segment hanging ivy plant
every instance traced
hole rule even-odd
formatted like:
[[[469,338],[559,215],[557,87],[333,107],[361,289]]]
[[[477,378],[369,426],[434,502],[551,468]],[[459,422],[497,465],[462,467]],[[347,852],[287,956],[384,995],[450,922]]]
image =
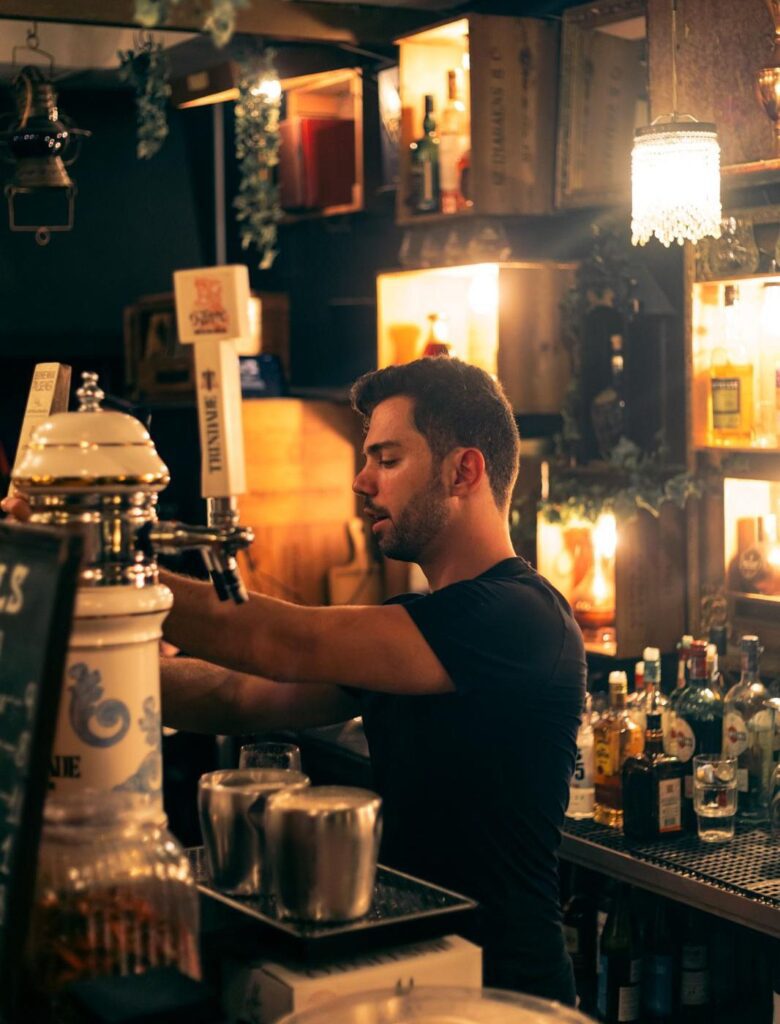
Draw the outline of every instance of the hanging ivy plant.
[[[578,468],[556,463],[551,464],[548,498],[539,503],[539,512],[550,522],[565,522],[573,519],[595,521],[602,512],[611,511],[619,518],[629,518],[644,510],[657,517],[663,504],[668,501],[682,509],[691,497],[699,497],[717,483],[715,477],[722,482],[721,474],[715,471],[710,475],[671,471],[664,459],[663,451],[646,453],[630,440],[622,437],[605,463],[585,468]]]
[[[137,125],[137,155],[139,159],[149,159],[158,152],[168,134],[166,107],[170,93],[168,60],[161,44],[149,37],[139,42],[133,50],[118,53],[120,64],[120,78],[133,86],[136,99]]]
[[[279,160],[279,122],[281,98],[275,66],[275,50],[268,48],[259,56],[254,56],[240,62],[239,98],[235,106],[235,148],[240,174],[239,192],[234,200],[242,248],[254,245],[260,254],[259,269],[270,269],[276,256],[277,226],[282,215],[276,171]],[[267,88],[265,83],[276,83],[276,88]]]

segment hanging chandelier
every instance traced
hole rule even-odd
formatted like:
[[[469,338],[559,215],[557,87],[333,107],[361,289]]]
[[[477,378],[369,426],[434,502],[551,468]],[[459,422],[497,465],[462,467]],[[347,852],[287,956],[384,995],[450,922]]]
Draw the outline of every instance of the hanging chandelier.
[[[632,154],[632,244],[645,245],[654,234],[663,245],[668,247],[675,241],[681,245],[686,241],[695,242],[706,236],[719,237],[721,217],[720,149],[715,124],[698,121],[689,115],[677,113],[676,32],[677,0],[672,0],[672,114],[665,118],[658,118],[650,125],[636,129]]]

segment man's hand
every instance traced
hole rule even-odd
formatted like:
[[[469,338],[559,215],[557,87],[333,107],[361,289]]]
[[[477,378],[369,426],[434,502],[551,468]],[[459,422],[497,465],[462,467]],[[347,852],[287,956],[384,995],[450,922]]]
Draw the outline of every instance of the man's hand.
[[[26,499],[18,495],[10,495],[0,502],[0,509],[7,514],[7,516],[18,521],[23,522],[29,519],[31,512],[30,506]]]

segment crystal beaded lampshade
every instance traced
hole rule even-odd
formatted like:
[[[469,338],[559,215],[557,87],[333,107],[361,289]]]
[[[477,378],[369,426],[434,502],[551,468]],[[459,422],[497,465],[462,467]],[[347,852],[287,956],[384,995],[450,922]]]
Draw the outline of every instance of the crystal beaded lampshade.
[[[672,119],[636,129],[632,156],[632,244],[645,245],[653,234],[667,247],[674,241],[681,245],[686,240],[695,242],[706,236],[719,236],[721,216],[720,175],[720,149],[714,124],[688,120]]]

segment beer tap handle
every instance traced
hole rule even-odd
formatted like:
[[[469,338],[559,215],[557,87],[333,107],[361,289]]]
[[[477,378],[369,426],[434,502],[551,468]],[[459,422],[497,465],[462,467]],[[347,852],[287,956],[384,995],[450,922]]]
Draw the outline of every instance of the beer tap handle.
[[[233,534],[239,529],[235,496],[246,491],[239,365],[235,342],[250,335],[249,314],[250,294],[247,266],[220,266],[174,272],[178,331],[180,340],[194,345],[195,376],[201,446],[201,492],[207,503],[208,526],[226,534],[222,549],[212,546],[204,550],[204,558],[220,600],[246,601],[246,592],[239,578],[235,552],[241,545],[232,543]]]

